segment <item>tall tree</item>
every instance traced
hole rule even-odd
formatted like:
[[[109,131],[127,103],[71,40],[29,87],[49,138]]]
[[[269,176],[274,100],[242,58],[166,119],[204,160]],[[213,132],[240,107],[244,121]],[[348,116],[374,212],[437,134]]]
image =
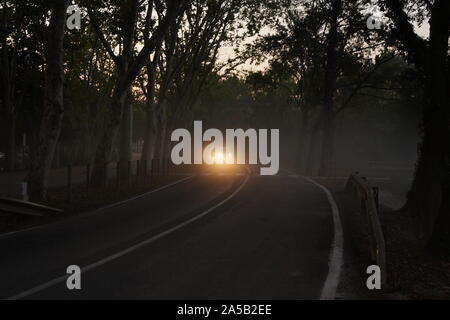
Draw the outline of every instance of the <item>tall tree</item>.
[[[321,120],[323,139],[322,137],[321,158],[319,171],[319,175],[327,175],[327,164],[332,158],[333,139],[332,135],[334,99],[338,74],[338,47],[340,42],[339,35],[339,17],[341,16],[342,8],[342,0],[333,0],[330,12],[328,16],[329,22],[328,20],[329,28],[326,43],[326,50],[325,73],[323,93],[323,112]]]
[[[3,1],[1,13],[0,34],[1,56],[1,62],[0,75],[2,87],[1,98],[6,116],[8,129],[8,134],[7,165],[9,170],[14,170],[16,163],[16,127],[18,111],[23,95],[19,88],[17,88],[18,77],[16,76],[19,45],[23,27],[25,10],[23,1],[10,6],[9,1]]]
[[[63,92],[64,78],[63,53],[63,43],[66,21],[66,12],[68,5],[68,0],[53,0],[46,3],[48,5],[51,12],[49,24],[44,44],[45,56],[45,73],[44,100],[41,121],[36,146],[29,176],[29,188],[30,196],[34,199],[45,199],[48,185],[48,178],[54,155],[55,148],[59,137],[64,110]]]
[[[311,174],[315,174],[316,164],[319,164],[319,175],[329,175],[329,164],[333,158],[334,140],[334,122],[338,114],[350,105],[356,94],[375,72],[379,63],[384,63],[385,59],[377,59],[375,68],[365,68],[371,65],[375,53],[372,49],[378,47],[373,36],[367,30],[362,13],[367,4],[365,0],[344,1],[336,0],[328,1],[290,1],[281,12],[282,22],[275,21],[274,26],[276,33],[264,37],[264,41],[256,45],[262,47],[262,53],[271,55],[271,72],[279,75],[275,82],[287,88],[301,112],[301,126],[299,144],[301,168]],[[306,137],[309,132],[309,143]]]
[[[187,7],[184,15],[179,17],[178,21],[174,21],[168,32],[160,49],[155,54],[147,67],[147,84],[146,88],[140,82],[147,99],[147,128],[142,159],[147,160],[154,156],[162,160],[167,154],[168,133],[175,125],[184,126],[189,122],[193,107],[196,103],[200,92],[204,89],[206,81],[216,65],[219,47],[227,40],[231,38],[238,19],[237,14],[247,5],[247,1],[226,0],[228,1],[191,2]],[[158,89],[154,90],[157,82]]]
[[[429,39],[425,40],[415,33],[413,24],[414,20],[405,10],[414,7],[414,1],[407,1],[393,0],[380,2],[394,24],[391,36],[398,41],[398,47],[406,53],[408,57],[422,73],[424,81],[424,92],[425,98],[423,110],[423,135],[420,147],[420,151],[414,179],[405,208],[411,212],[419,221],[420,234],[425,244],[436,245],[444,243],[447,248],[450,241],[450,169],[449,94],[449,70],[450,60],[449,51],[450,15],[450,2],[446,0],[420,1],[414,12],[425,13],[429,18]]]
[[[154,1],[149,1],[129,0],[119,6],[120,23],[117,43],[120,51],[117,55],[115,52],[116,48],[108,41],[97,20],[96,15],[91,6],[88,5],[89,16],[96,32],[103,45],[113,61],[116,67],[116,81],[110,99],[106,123],[104,131],[100,138],[94,162],[93,175],[93,183],[99,185],[103,184],[106,180],[105,163],[109,162],[115,143],[116,138],[121,121],[127,95],[133,83],[141,70],[147,62],[150,56],[163,40],[166,33],[171,23],[180,13],[183,6],[184,0],[171,0],[166,2],[167,5],[165,15],[151,36],[149,30],[151,23],[149,22],[144,23],[145,28],[142,33],[146,36],[143,40],[143,46],[135,57],[134,53],[136,44],[137,23],[141,6],[145,4],[147,8],[145,16],[145,21],[151,21],[152,17]]]

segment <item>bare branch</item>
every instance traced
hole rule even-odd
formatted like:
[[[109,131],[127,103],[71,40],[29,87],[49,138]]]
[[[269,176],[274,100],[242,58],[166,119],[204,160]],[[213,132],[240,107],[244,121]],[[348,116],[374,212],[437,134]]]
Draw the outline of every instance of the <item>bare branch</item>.
[[[92,11],[92,9],[89,4],[88,6],[87,4],[87,8],[88,14],[95,32],[100,40],[103,46],[111,58],[115,63],[118,63],[119,61],[118,57],[115,55],[109,43],[105,37]]]

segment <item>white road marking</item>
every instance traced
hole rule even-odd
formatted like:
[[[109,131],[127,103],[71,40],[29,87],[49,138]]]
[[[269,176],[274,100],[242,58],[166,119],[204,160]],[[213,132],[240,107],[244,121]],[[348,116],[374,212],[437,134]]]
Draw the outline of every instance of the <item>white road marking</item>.
[[[94,211],[99,211],[110,208],[118,206],[133,200],[135,200],[149,195],[163,190],[173,186],[190,179],[194,177],[194,175],[192,175],[185,178],[177,180],[173,182],[150,191],[143,194],[114,203],[97,209]]]
[[[244,187],[247,183],[250,177],[248,174],[242,184],[226,198],[219,203],[197,215],[169,229],[130,247],[86,266],[81,268],[82,272],[88,271],[108,263],[149,244],[182,228],[192,223],[209,214],[236,196]],[[54,279],[8,298],[5,300],[14,300],[21,299],[34,294],[58,284],[66,281],[68,275],[64,275]]]
[[[190,179],[196,175],[189,175],[191,176],[181,179],[177,180],[173,182],[162,186],[158,188],[137,196],[118,202],[102,207],[89,211],[79,214],[70,218],[74,219],[83,217],[87,215],[91,215],[101,211],[105,209],[117,206],[125,203],[129,201],[137,199],[163,190],[173,186]],[[50,224],[44,224],[40,225],[5,233],[0,234],[0,239],[6,238],[6,237],[25,232],[38,229],[43,228]],[[53,224],[55,224],[69,221],[67,220],[61,220],[63,221],[58,221]]]
[[[300,176],[304,179],[318,187],[324,191],[330,204],[333,216],[334,232],[334,237],[329,258],[329,268],[326,280],[321,290],[320,300],[334,300],[336,296],[336,293],[339,282],[343,261],[343,231],[338,207],[330,191],[324,186],[318,183],[312,179],[304,176]],[[290,177],[299,177],[299,176],[290,172]]]

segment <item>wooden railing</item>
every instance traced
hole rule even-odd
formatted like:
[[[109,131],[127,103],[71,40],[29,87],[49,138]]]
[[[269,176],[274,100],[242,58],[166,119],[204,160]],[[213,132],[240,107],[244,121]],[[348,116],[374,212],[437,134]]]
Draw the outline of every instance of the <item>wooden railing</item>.
[[[366,216],[369,231],[370,245],[370,252],[372,260],[378,265],[381,271],[381,282],[383,286],[387,284],[386,253],[386,248],[384,235],[378,214],[378,188],[371,188],[367,180],[356,173],[355,174],[351,174],[346,184],[346,190],[359,198],[361,202],[361,214]]]

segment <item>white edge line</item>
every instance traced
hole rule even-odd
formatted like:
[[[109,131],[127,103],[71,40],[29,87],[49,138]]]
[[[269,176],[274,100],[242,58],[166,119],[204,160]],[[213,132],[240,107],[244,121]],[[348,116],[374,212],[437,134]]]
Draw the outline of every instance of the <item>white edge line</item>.
[[[330,191],[326,187],[310,178],[303,176],[299,176],[323,190],[326,195],[332,210],[334,229],[334,237],[330,253],[328,266],[329,266],[327,277],[321,291],[320,300],[334,300],[336,296],[336,293],[339,282],[343,261],[343,231],[338,207]],[[289,172],[293,175],[296,174]]]
[[[108,263],[151,243],[184,227],[207,215],[233,198],[239,193],[248,182],[250,175],[247,175],[242,184],[230,195],[219,203],[197,215],[167,230],[156,235],[132,246],[100,260],[81,268],[83,272],[88,271]],[[54,279],[8,298],[5,300],[18,300],[34,294],[65,281],[67,278],[67,274]]]
[[[339,282],[343,261],[343,231],[339,213],[338,207],[330,191],[326,187],[307,177],[302,177],[306,180],[317,186],[324,191],[330,204],[332,210],[334,226],[334,237],[332,247],[329,258],[329,268],[326,280],[322,289],[320,297],[320,300],[334,300],[336,296],[336,293]]]
[[[189,175],[191,176],[181,179],[177,180],[173,182],[137,196],[120,201],[109,205],[84,212],[67,218],[80,218],[86,215],[90,215],[106,209],[121,205],[129,201],[137,199],[163,190],[195,177],[195,175]],[[6,238],[13,235],[30,231],[38,229],[43,228],[50,224],[43,224],[27,228],[0,234],[0,239]],[[68,220],[65,219],[61,221],[57,221],[54,223],[60,223]]]
[[[102,207],[95,209],[94,212],[103,211],[101,210],[107,209],[121,205],[130,201],[138,199],[146,196],[163,190],[173,186],[190,179],[194,177],[194,175],[192,175],[185,178],[177,180],[173,182],[166,185],[164,185],[158,188],[142,194],[134,197],[130,198]]]

